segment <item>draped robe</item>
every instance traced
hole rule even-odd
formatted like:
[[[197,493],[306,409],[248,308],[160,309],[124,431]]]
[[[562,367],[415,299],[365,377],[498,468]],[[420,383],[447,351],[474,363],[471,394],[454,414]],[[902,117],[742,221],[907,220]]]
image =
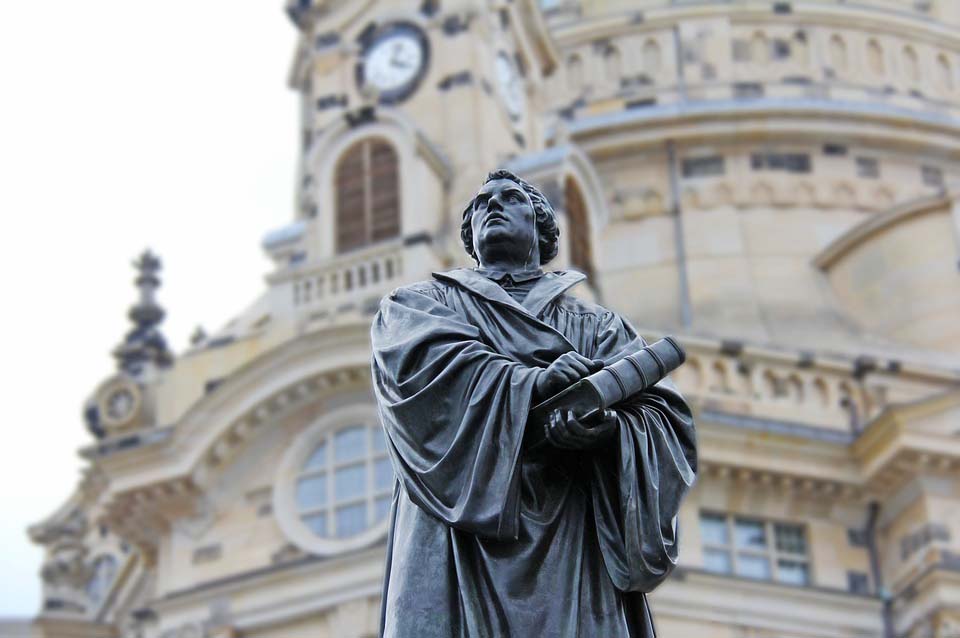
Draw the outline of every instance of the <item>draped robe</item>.
[[[392,638],[471,637],[654,637],[653,624],[645,596],[667,577],[677,562],[677,517],[681,500],[696,478],[695,429],[689,408],[669,378],[616,407],[619,430],[610,442],[598,450],[521,449],[537,373],[565,352],[574,351],[609,364],[644,344],[629,324],[614,313],[565,293],[584,276],[574,272],[545,273],[520,305],[495,283],[470,269],[457,269],[397,290],[383,299],[372,327],[374,389],[396,477],[381,614],[381,636]]]

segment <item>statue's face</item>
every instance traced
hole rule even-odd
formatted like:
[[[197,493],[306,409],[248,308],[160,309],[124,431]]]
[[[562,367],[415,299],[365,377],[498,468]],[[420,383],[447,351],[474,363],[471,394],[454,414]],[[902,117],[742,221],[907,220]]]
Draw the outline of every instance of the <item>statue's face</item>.
[[[534,207],[527,193],[516,183],[508,179],[499,179],[485,183],[474,199],[471,225],[475,250],[481,262],[492,253],[500,253],[509,252],[524,257],[535,253],[537,263],[531,265],[539,266],[539,255],[536,244],[536,215]]]

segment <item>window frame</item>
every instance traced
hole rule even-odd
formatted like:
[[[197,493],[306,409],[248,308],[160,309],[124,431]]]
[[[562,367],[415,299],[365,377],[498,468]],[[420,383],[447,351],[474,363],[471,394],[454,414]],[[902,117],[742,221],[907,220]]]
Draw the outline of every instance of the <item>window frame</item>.
[[[879,157],[861,155],[854,158],[856,174],[858,178],[865,179],[881,179],[881,169]]]
[[[377,461],[390,460],[386,449],[378,451],[372,438],[381,425],[360,422],[348,424],[326,431],[324,436],[316,443],[304,463],[312,458],[321,445],[326,445],[324,452],[324,465],[320,467],[308,467],[302,466],[296,476],[294,488],[298,514],[302,522],[308,525],[307,519],[321,515],[326,516],[326,531],[323,536],[319,532],[313,531],[322,538],[340,540],[354,535],[342,537],[337,530],[336,515],[340,508],[364,504],[367,520],[374,520],[365,529],[377,524],[376,514],[377,502],[384,498],[392,498],[393,485],[388,489],[378,489],[376,483]],[[348,470],[357,467],[363,467],[365,489],[363,494],[342,498],[337,497],[337,471]],[[338,434],[353,429],[363,429],[363,453],[355,457],[340,461],[336,457],[336,438]],[[307,508],[299,501],[296,494],[302,481],[321,477],[325,478],[325,503]]]
[[[707,568],[704,561],[704,569],[711,573],[749,579],[759,582],[771,582],[793,587],[808,587],[814,584],[813,559],[810,550],[809,533],[807,523],[772,519],[746,514],[720,512],[713,510],[700,510],[698,518],[701,535],[701,550],[705,555],[707,551],[726,552],[730,571],[723,571]],[[737,522],[762,523],[766,543],[763,549],[738,546],[736,536]],[[801,554],[782,550],[777,547],[777,526],[799,528],[803,538],[805,553]],[[760,578],[738,572],[738,560],[740,555],[765,558],[770,566],[769,577]],[[702,534],[704,516],[724,519],[726,535],[728,541],[726,545],[711,543]],[[781,560],[787,560],[806,565],[806,582],[800,584],[784,580],[779,577]]]
[[[371,135],[355,140],[339,153],[333,165],[332,178],[333,215],[334,219],[333,248],[336,255],[347,254],[383,242],[397,239],[402,236],[402,186],[400,153],[393,141],[380,135]],[[393,216],[386,227],[390,233],[378,236],[377,231],[385,227],[383,212],[378,215],[378,208],[393,201]],[[377,152],[380,148],[388,149],[392,156],[392,171],[384,171],[383,166],[377,166]],[[385,191],[374,188],[374,181],[378,178],[385,178],[391,175],[394,182],[393,192],[388,197],[384,197]],[[344,165],[351,162],[359,163],[359,174],[346,175]],[[355,239],[342,231],[348,227],[356,227],[359,239]]]
[[[85,596],[91,604],[89,612],[97,617],[112,599],[115,590],[119,582],[125,562],[114,551],[101,551],[96,553],[90,562],[91,574],[84,582],[83,589]],[[100,581],[103,585],[99,598],[94,598],[91,592],[91,585],[100,575],[99,571],[100,566],[108,561],[112,563],[112,572],[109,580]]]
[[[564,211],[569,225],[568,232],[568,261],[571,266],[587,275],[589,281],[596,284],[594,265],[592,227],[590,212],[583,189],[578,181],[572,175],[567,175],[564,180]]]
[[[303,520],[312,512],[324,510],[328,517],[327,529],[333,531],[336,508],[353,502],[367,502],[367,516],[374,516],[376,499],[389,494],[392,503],[396,482],[389,492],[375,489],[375,464],[377,459],[388,457],[388,452],[377,452],[368,438],[364,456],[348,461],[340,462],[326,468],[328,501],[323,508],[301,508],[296,495],[298,483],[303,478],[320,474],[306,469],[304,465],[322,442],[328,442],[327,459],[333,459],[332,442],[336,433],[354,426],[362,426],[368,431],[381,427],[375,405],[367,403],[353,403],[326,413],[302,431],[289,445],[280,462],[273,484],[273,503],[276,519],[283,533],[294,545],[307,552],[323,556],[333,556],[372,545],[386,536],[391,517],[389,513],[379,520],[375,520],[359,533],[341,538],[332,533],[324,536],[319,535]],[[338,500],[329,498],[334,494],[334,471],[336,467],[349,467],[363,462],[367,473],[367,488],[363,498]]]
[[[720,177],[726,175],[726,159],[724,155],[720,154],[711,154],[709,155],[693,155],[681,158],[679,168],[682,179],[699,179]]]

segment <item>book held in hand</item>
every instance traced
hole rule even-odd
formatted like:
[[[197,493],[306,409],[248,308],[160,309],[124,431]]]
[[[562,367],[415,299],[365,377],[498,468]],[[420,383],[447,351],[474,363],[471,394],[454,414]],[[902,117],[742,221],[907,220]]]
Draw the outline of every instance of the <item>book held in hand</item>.
[[[685,352],[673,337],[667,336],[620,359],[597,372],[578,381],[564,390],[533,407],[530,412],[524,436],[524,447],[531,449],[546,443],[544,429],[552,412],[557,409],[564,411],[572,410],[577,419],[586,423],[600,417],[605,409],[612,407],[654,385],[682,364],[685,360]]]

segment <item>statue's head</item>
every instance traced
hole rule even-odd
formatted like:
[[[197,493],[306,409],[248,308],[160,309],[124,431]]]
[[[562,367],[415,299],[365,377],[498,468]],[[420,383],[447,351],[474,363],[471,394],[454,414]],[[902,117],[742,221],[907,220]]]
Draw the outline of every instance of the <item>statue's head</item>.
[[[478,264],[488,260],[490,255],[509,251],[527,258],[535,268],[547,263],[557,255],[559,244],[559,230],[556,214],[551,205],[539,190],[507,170],[500,169],[490,173],[478,193],[468,204],[464,210],[461,228],[461,237],[466,251]]]

